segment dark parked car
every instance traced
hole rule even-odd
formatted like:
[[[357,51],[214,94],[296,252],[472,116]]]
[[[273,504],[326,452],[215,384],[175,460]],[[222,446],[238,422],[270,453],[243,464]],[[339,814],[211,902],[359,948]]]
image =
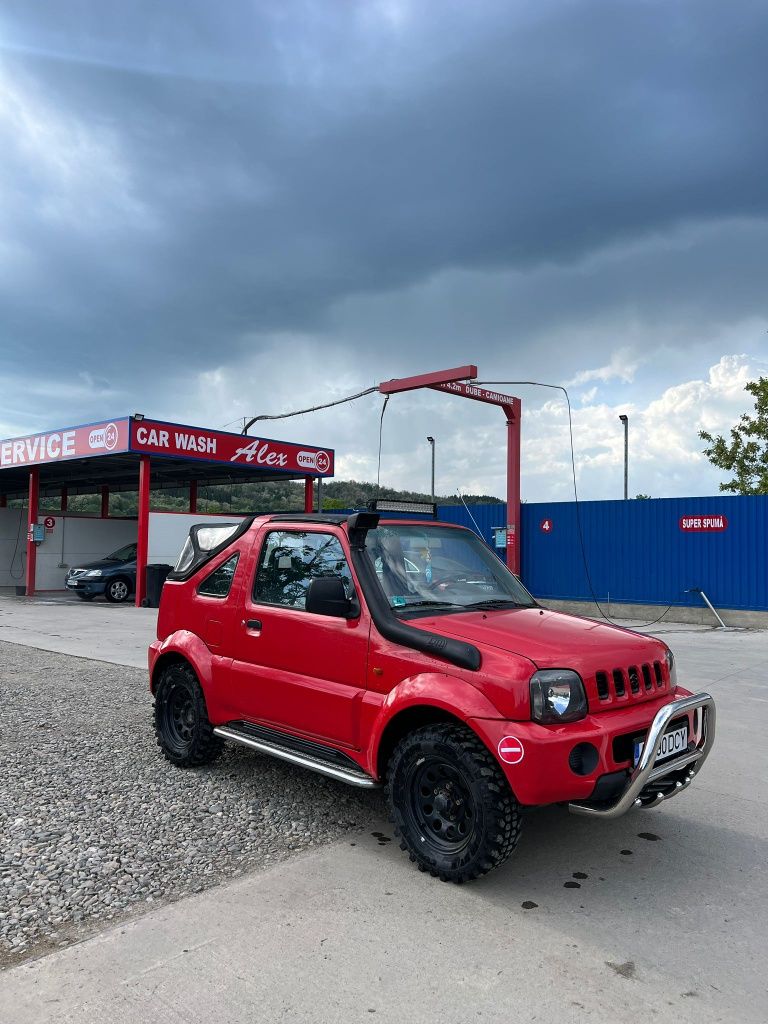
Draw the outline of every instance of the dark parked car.
[[[126,601],[135,590],[136,580],[136,561],[137,543],[129,543],[100,560],[77,567],[70,568],[65,583],[67,590],[77,594],[80,599],[88,601],[102,594],[111,602],[117,603]]]

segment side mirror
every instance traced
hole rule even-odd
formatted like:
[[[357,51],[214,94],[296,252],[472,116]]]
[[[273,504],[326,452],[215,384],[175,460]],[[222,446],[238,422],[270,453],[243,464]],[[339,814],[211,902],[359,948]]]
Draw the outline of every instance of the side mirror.
[[[360,613],[359,602],[347,597],[343,580],[336,576],[314,578],[310,583],[306,596],[305,610],[310,613],[343,618],[356,618]]]

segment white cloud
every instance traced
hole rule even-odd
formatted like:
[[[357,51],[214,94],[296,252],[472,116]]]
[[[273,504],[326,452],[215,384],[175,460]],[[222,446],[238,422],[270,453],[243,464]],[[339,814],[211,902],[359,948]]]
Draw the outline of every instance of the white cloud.
[[[606,382],[614,379],[630,384],[634,379],[641,362],[629,349],[623,348],[613,353],[609,364],[596,368],[580,371],[570,380],[565,382],[568,387],[582,385],[593,381]]]

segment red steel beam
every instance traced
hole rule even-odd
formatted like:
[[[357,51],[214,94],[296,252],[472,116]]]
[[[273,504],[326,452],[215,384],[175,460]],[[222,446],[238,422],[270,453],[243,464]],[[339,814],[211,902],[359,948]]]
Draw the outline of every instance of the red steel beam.
[[[314,500],[313,477],[305,477],[304,509],[305,513],[312,513],[314,510]]]
[[[108,485],[102,485],[101,492],[101,507],[100,518],[109,518],[109,497],[110,491]]]
[[[151,465],[149,456],[143,454],[140,458],[139,475],[138,511],[137,560],[135,596],[135,606],[140,607],[146,595],[146,567],[148,555],[148,541],[150,498]]]
[[[427,388],[500,407],[505,414],[507,422],[507,532],[506,563],[512,572],[520,574],[520,476],[521,404],[520,399],[507,394],[489,390],[468,382],[477,378],[477,366],[470,365],[417,376],[393,380],[379,384],[379,393],[390,394],[422,388]]]
[[[476,378],[478,373],[476,365],[467,365],[411,377],[389,380],[378,385],[379,392],[383,394],[393,394],[458,381]]]
[[[189,481],[189,511],[192,515],[197,513],[198,485],[197,479]]]

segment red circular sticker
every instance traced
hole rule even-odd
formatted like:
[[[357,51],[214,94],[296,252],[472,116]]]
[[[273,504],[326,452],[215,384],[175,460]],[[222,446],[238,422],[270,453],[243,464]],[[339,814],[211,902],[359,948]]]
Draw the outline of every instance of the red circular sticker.
[[[44,519],[44,525],[46,529],[51,530],[55,528],[56,522],[55,517],[49,516]]]
[[[553,525],[552,520],[547,518],[541,521],[540,528],[543,532],[548,533],[552,531]]]
[[[498,752],[501,759],[505,762],[512,765],[520,763],[524,757],[524,748],[522,742],[514,736],[506,736],[498,743]]]
[[[325,451],[319,451],[316,456],[316,464],[317,470],[321,473],[325,473],[329,470],[330,464],[330,457]]]

